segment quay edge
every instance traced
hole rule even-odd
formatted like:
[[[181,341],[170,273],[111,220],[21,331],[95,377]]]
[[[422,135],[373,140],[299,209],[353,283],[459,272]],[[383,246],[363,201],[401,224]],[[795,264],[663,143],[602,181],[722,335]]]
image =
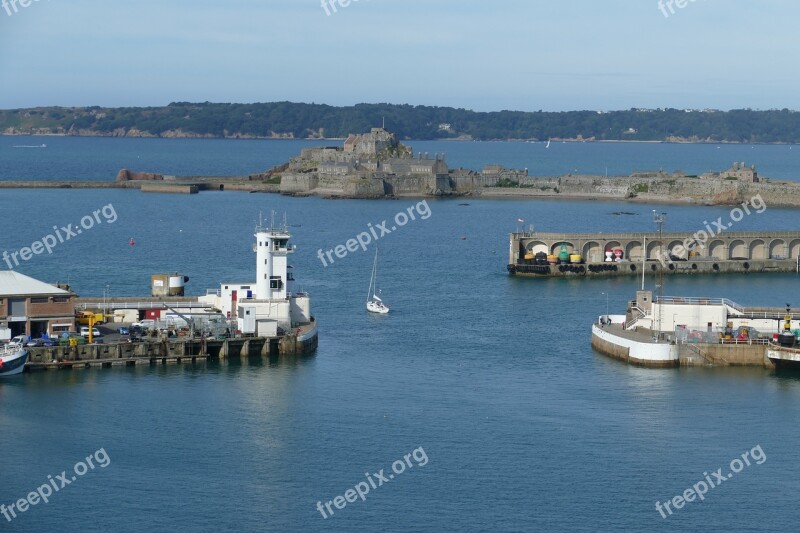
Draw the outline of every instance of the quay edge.
[[[592,347],[602,354],[634,365],[661,368],[684,366],[752,366],[774,369],[792,365],[782,363],[800,363],[800,342],[794,338],[800,333],[800,312],[777,308],[745,307],[726,299],[714,298],[666,297],[653,299],[652,291],[637,291],[635,300],[629,302],[625,315],[602,315],[592,327]],[[792,346],[781,345],[777,340],[781,328],[790,338]]]

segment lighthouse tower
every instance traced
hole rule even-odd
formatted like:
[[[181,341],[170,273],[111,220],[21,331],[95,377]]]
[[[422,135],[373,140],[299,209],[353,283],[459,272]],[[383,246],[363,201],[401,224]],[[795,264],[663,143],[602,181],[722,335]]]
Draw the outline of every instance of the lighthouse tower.
[[[255,299],[260,300],[286,299],[287,295],[289,279],[288,270],[288,255],[294,252],[294,247],[288,244],[290,237],[286,227],[275,227],[274,223],[268,228],[259,225],[256,229],[255,235],[256,239],[255,247],[257,264],[257,274]]]

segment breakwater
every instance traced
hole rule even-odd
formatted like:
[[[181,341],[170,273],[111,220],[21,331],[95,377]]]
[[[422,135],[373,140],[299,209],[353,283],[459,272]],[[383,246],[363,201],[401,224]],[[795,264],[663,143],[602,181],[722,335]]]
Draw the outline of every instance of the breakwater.
[[[800,231],[778,232],[725,232],[699,243],[691,233],[654,233],[580,234],[528,232],[510,234],[508,270],[510,274],[531,277],[614,276],[652,274],[702,274],[800,272]],[[688,242],[695,243],[689,249],[684,245]]]

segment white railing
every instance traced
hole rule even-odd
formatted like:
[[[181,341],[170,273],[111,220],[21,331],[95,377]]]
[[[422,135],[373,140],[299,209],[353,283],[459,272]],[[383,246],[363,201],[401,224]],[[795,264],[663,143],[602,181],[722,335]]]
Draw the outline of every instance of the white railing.
[[[22,344],[18,343],[8,343],[8,344],[0,346],[0,357],[5,357],[17,354],[20,350],[24,348]]]
[[[631,310],[639,313],[639,316],[637,316],[625,324],[625,328],[626,330],[633,326],[638,320],[645,317],[646,313],[635,304],[631,306]]]
[[[155,300],[151,301],[127,302],[88,302],[80,303],[75,305],[75,310],[86,310],[87,308],[108,310],[112,309],[116,310],[127,309],[164,309],[166,306],[180,308],[209,308],[214,307],[210,304],[194,301],[166,301]]]

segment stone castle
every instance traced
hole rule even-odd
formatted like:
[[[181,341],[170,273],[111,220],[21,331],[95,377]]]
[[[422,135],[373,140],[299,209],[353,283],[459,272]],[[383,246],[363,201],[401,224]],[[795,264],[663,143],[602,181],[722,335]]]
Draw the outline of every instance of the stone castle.
[[[342,146],[306,148],[302,150],[300,155],[289,160],[287,171],[282,173],[280,192],[288,194],[316,194],[353,197],[380,197],[400,195],[450,195],[467,188],[477,188],[496,185],[503,177],[511,179],[524,173],[506,169],[499,165],[490,165],[481,173],[460,169],[449,169],[446,160],[446,154],[417,153],[415,157],[411,148],[400,143],[396,135],[382,128],[373,128],[369,133],[349,135]]]

